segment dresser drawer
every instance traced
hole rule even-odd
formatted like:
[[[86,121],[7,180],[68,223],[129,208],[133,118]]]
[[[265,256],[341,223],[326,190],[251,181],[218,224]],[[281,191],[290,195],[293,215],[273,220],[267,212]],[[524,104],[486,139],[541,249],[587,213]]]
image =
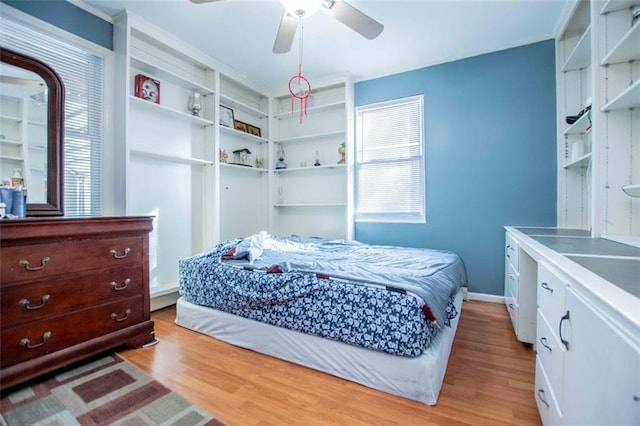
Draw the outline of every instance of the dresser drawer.
[[[538,307],[542,312],[551,327],[556,327],[562,317],[565,313],[565,291],[567,284],[563,277],[544,262],[540,262],[538,266],[537,291],[537,301]]]
[[[66,276],[41,282],[8,286],[4,286],[2,292],[0,319],[3,327],[36,320],[101,304],[117,298],[125,298],[141,294],[143,290],[143,270],[141,265],[136,267],[106,269],[81,273],[71,276]]]
[[[143,306],[143,294],[87,309],[33,322],[26,323],[10,327],[3,327],[1,335],[2,347],[2,355],[1,364],[2,368],[48,354],[92,339],[138,323],[144,319]]]
[[[558,405],[562,407],[563,391],[562,383],[563,373],[563,363],[565,350],[563,346],[540,310],[537,310],[537,333],[536,352],[540,363],[544,368],[548,382],[556,398]]]
[[[2,247],[0,255],[2,266],[0,273],[0,284],[5,285],[9,283],[47,278],[57,275],[72,272],[78,272],[111,267],[118,267],[140,265],[144,258],[142,236],[132,236],[115,238],[92,238],[62,241],[42,244],[11,246]]]

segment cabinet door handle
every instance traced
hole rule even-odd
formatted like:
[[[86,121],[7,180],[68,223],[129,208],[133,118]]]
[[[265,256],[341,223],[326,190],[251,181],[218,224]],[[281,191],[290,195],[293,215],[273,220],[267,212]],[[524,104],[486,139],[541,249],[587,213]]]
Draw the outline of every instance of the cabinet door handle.
[[[540,342],[542,345],[543,346],[551,352],[552,352],[552,347],[548,345],[546,337],[541,337],[540,340]]]
[[[131,313],[131,309],[127,308],[125,311],[125,316],[121,318],[120,319],[116,313],[112,313],[111,315],[111,319],[115,320],[116,322],[120,322],[124,321],[128,319]]]
[[[43,334],[42,341],[38,343],[32,345],[30,344],[30,340],[29,338],[25,338],[21,339],[20,344],[20,346],[26,347],[28,349],[34,349],[39,347],[45,344],[48,339],[51,338],[52,334],[49,330]]]
[[[559,324],[559,336],[562,343],[565,347],[568,351],[569,349],[569,341],[564,339],[562,332],[562,325],[565,320],[570,320],[570,311],[567,310],[567,311],[565,315],[561,317]]]
[[[126,278],[123,283],[123,285],[119,287],[117,283],[114,281],[113,281],[109,284],[112,289],[116,291],[121,291],[126,289],[131,282],[131,280],[130,278]]]
[[[544,282],[542,282],[541,285],[542,288],[552,293],[554,292],[554,289],[549,286],[548,283]]]
[[[509,250],[512,247],[508,244],[507,243],[506,250],[506,256],[509,260],[510,259]]]
[[[126,257],[128,255],[131,250],[128,246],[127,248],[125,248],[122,255],[119,255],[117,251],[115,249],[111,249],[109,252],[110,255],[116,259],[122,259]]]
[[[509,307],[513,310],[515,310],[515,305],[511,303],[509,303]]]
[[[42,308],[50,299],[50,295],[46,294],[44,295],[43,295],[41,299],[41,303],[38,305],[31,306],[29,300],[27,299],[22,299],[18,302],[19,306],[20,306],[28,310],[34,310]]]
[[[548,408],[550,405],[547,401],[546,402],[544,389],[538,389],[537,391],[537,395],[541,402],[545,404]]]
[[[510,273],[509,278],[511,281],[515,281],[515,277],[512,273],[511,275]]]
[[[46,256],[48,257],[43,257],[41,260],[41,265],[39,266],[33,267],[29,266],[29,261],[25,259],[19,261],[19,265],[24,267],[26,270],[31,271],[37,271],[43,269],[50,261],[50,257]]]

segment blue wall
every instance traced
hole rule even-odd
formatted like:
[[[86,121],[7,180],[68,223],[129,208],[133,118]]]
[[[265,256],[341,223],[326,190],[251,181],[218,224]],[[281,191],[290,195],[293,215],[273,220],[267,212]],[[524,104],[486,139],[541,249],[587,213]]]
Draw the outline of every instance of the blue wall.
[[[504,225],[556,226],[556,130],[555,56],[553,39],[520,47],[357,83],[355,89],[356,106],[423,93],[425,101],[426,185],[426,224],[356,223],[355,239],[368,243],[444,249],[456,252],[464,259],[469,279],[469,292],[503,295],[504,263]]]
[[[66,1],[60,0],[48,0],[44,1],[24,0],[1,0],[1,2],[83,38],[113,51],[113,28],[112,24]]]

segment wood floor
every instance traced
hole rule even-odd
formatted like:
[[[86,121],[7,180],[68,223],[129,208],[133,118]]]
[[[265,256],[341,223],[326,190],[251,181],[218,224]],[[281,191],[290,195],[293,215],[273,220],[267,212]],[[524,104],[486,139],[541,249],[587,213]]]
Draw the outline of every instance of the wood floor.
[[[504,305],[473,301],[463,303],[462,313],[443,386],[437,405],[431,406],[386,394],[345,380],[227,344],[175,325],[175,306],[152,313],[160,343],[151,348],[122,350],[120,354],[169,388],[214,414],[230,425],[433,425],[489,425],[502,424],[541,425],[535,404],[533,388],[535,355],[532,349],[516,340]]]

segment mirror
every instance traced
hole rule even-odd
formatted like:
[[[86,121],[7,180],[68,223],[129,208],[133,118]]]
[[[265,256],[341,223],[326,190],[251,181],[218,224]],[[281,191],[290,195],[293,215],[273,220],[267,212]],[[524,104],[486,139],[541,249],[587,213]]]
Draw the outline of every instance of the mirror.
[[[2,48],[0,54],[0,174],[2,180],[18,181],[22,178],[27,194],[26,216],[63,216],[63,171],[64,87],[63,82],[54,70],[39,60]]]

